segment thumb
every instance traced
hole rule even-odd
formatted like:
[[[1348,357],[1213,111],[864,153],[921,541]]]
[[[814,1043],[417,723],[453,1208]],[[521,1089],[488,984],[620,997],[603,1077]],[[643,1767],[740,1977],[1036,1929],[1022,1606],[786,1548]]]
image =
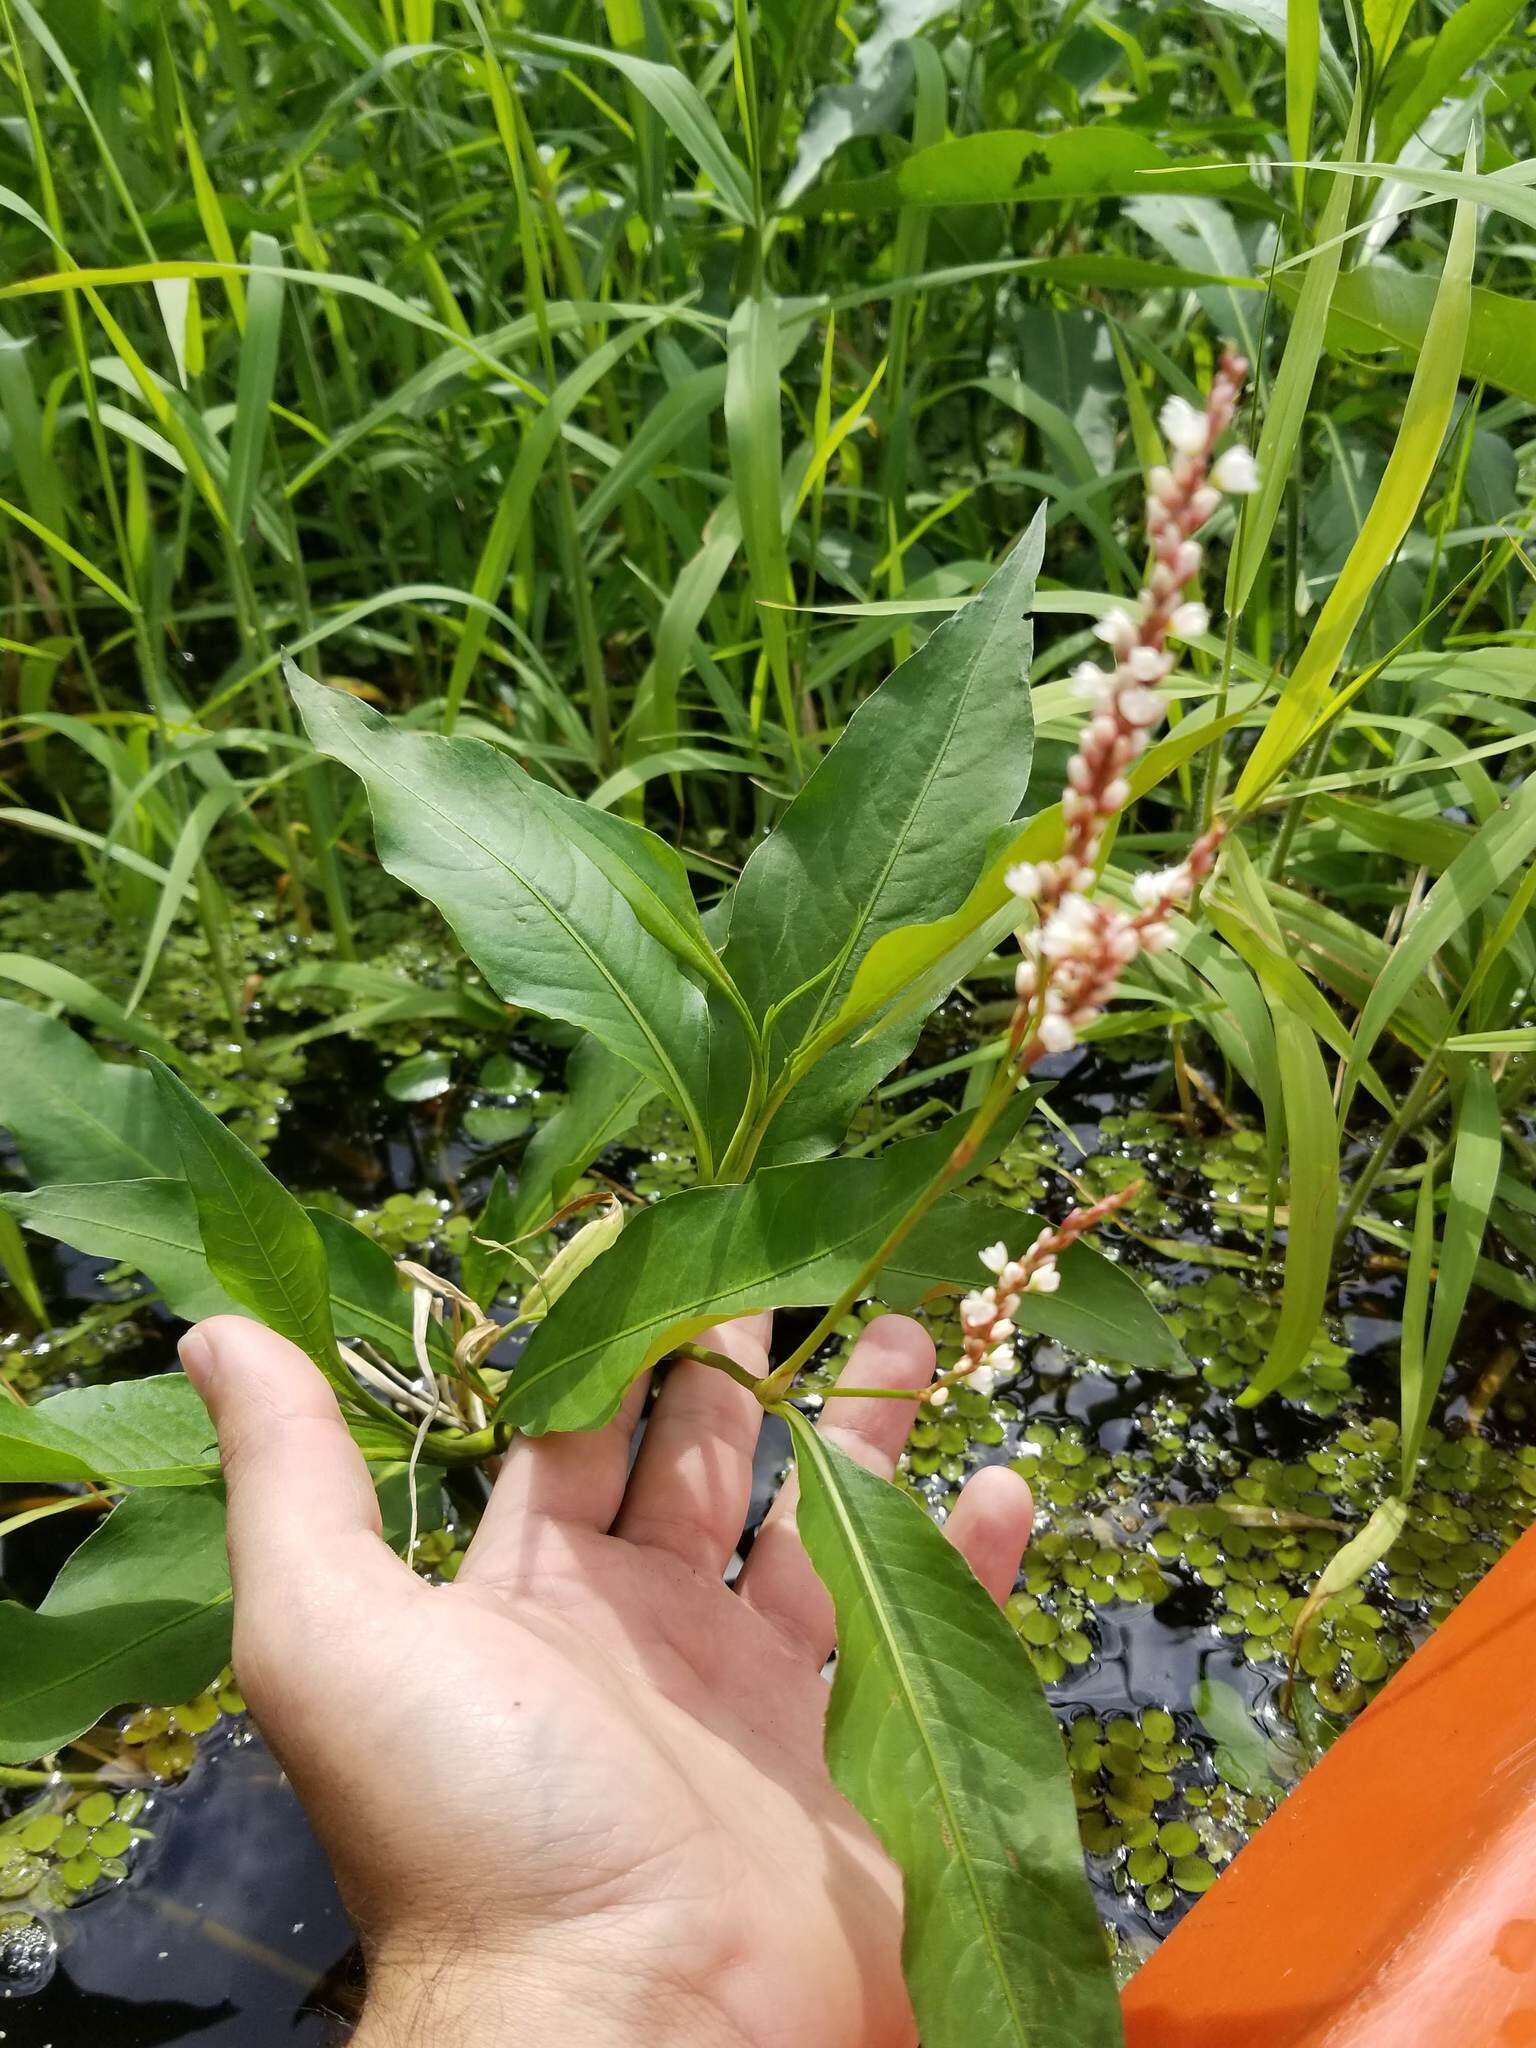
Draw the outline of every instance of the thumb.
[[[217,1434],[228,1499],[228,1544],[241,1634],[264,1633],[302,1605],[302,1588],[394,1562],[382,1542],[379,1509],[365,1461],[349,1434],[331,1387],[313,1363],[290,1341],[245,1317],[220,1314],[193,1327],[178,1346],[183,1369],[208,1408]]]

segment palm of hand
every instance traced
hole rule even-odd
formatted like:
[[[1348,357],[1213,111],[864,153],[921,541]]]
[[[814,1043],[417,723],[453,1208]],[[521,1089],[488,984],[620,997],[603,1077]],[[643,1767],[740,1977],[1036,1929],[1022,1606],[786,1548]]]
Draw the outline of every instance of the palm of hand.
[[[448,1949],[591,1977],[664,1984],[671,2039],[766,2044],[814,2041],[905,2048],[915,2037],[900,1970],[901,1882],[870,1831],[831,1783],[821,1753],[832,1610],[795,1537],[792,1486],[779,1496],[735,1590],[721,1576],[744,1520],[760,1409],[749,1391],[705,1367],[685,1366],[670,1374],[631,1475],[628,1451],[643,1388],[604,1432],[516,1446],[456,1583],[432,1588],[405,1571],[370,1531],[352,1527],[327,1574],[278,1607],[243,1552],[239,1457],[230,1470],[238,1666],[261,1725],[293,1776],[335,1863],[349,1906],[377,1956]],[[956,1508],[951,1532],[994,1591],[1010,1586],[1027,1530],[1028,1489],[996,1471]],[[832,1403],[824,1426],[867,1464],[888,1470],[911,1419],[906,1403]],[[932,1349],[914,1325],[885,1318],[861,1346],[857,1379],[920,1386],[932,1370]],[[766,1321],[717,1332],[709,1341],[755,1372],[765,1367]],[[338,1424],[332,1450],[360,1460]],[[240,1324],[247,1363],[256,1334]]]

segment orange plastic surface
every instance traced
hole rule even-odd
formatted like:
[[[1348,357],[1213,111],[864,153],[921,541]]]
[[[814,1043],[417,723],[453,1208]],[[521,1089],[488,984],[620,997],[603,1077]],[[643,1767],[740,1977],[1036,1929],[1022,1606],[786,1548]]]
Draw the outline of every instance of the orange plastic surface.
[[[1536,1532],[1534,1528],[1519,1540],[1294,1791],[1128,1986],[1124,2001],[1128,2048],[1536,2048]]]

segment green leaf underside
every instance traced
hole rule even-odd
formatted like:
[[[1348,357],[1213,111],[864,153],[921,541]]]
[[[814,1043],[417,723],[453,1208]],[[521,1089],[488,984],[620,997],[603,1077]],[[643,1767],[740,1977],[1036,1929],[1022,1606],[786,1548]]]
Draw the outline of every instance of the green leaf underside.
[[[174,1314],[189,1322],[218,1314],[252,1312],[221,1285],[210,1270],[199,1228],[193,1191],[181,1178],[162,1178],[62,1185],[0,1196],[0,1204],[28,1228],[63,1242],[84,1253],[128,1263],[146,1275]],[[409,1301],[390,1257],[377,1243],[343,1219],[318,1209],[307,1211],[324,1247],[334,1329],[348,1339],[368,1339],[397,1363],[414,1370]],[[446,1338],[433,1328],[428,1343],[447,1354]]]
[[[257,1157],[157,1061],[151,1069],[182,1156],[183,1167],[193,1195],[202,1242],[212,1276],[243,1308],[294,1343],[329,1375],[337,1371],[325,1249],[313,1222]]]
[[[182,1486],[206,1483],[218,1473],[217,1445],[207,1412],[192,1386],[179,1372],[134,1381],[65,1390],[25,1407],[0,1403],[0,1482],[105,1480],[127,1486]]]
[[[174,1705],[202,1688],[228,1659],[231,1633],[230,1586],[224,1535],[225,1510],[222,1489],[207,1486],[160,1489],[131,1494],[71,1556],[36,1613],[9,1601],[0,1605],[0,1667],[7,1675],[0,1693],[0,1761],[17,1764],[60,1747],[124,1701]]]
[[[1033,641],[1028,612],[1043,544],[1043,520],[1038,519],[980,592],[951,617],[861,705],[771,834],[751,855],[733,895],[725,965],[759,1019],[788,992],[813,983],[778,1017],[773,1043],[779,1065],[796,1044],[810,1042],[837,1013],[867,952],[884,934],[957,907],[975,881],[994,833],[1012,819],[1027,787],[1034,744],[1026,675]],[[823,1152],[836,1142],[869,1086],[904,1054],[912,1035],[906,1029],[864,1048],[839,1047],[813,1067],[778,1117],[759,1160],[767,1165]],[[743,1075],[729,1066],[715,1088],[714,1111],[721,1140],[740,1105]]]
[[[367,785],[380,860],[389,872],[435,904],[500,997],[586,1029],[670,1094],[692,1126],[700,1128],[708,1075],[710,1023],[703,995],[599,866],[556,822],[555,806],[507,756],[482,741],[399,731],[362,703],[290,671],[290,685],[315,747],[352,769]]]
[[[835,1782],[875,1829],[904,1876],[904,1969],[924,2047],[1112,2048],[1123,2040],[1117,1998],[1084,1866],[1058,1728],[1015,1631],[919,1506],[826,1443],[797,1411],[790,1412],[800,1487],[798,1530],[836,1608],[839,1647],[826,1728],[826,1757]]]
[[[212,1484],[131,1492],[68,1559],[37,1611],[6,1600],[0,1605],[0,1764],[20,1764],[54,1752],[123,1703],[171,1705],[185,1700],[213,1679],[230,1658],[232,1620],[223,1488]],[[409,1498],[402,1483],[406,1467],[397,1460],[376,1475],[386,1540],[398,1551],[405,1542]],[[430,1527],[440,1512],[440,1480],[425,1480],[423,1526]]]

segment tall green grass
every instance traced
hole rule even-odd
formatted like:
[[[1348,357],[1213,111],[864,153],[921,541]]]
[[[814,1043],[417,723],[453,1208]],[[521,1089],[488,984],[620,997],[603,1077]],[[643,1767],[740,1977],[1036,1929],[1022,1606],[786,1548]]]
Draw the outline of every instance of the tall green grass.
[[[1529,1107],[1533,1086],[1531,462],[1536,316],[1529,285],[1536,44],[1508,0],[1390,8],[1049,4],[720,6],[627,0],[573,10],[466,0],[189,0],[173,6],[0,0],[6,100],[0,181],[0,527],[5,549],[4,843],[12,882],[31,873],[44,835],[101,891],[142,963],[127,1003],[11,962],[37,993],[130,1040],[175,919],[200,918],[233,1033],[245,1030],[222,890],[257,863],[281,918],[352,951],[357,802],[305,748],[279,680],[282,654],[415,722],[484,735],[558,788],[643,818],[678,844],[708,899],[879,677],[983,577],[1043,498],[1049,527],[1034,676],[1043,802],[1080,717],[1065,678],[1105,605],[1137,588],[1137,516],[1163,389],[1194,394],[1224,343],[1250,352],[1263,486],[1232,535],[1226,613],[1195,652],[1180,743],[1120,845],[1150,853],[1216,814],[1240,822],[1246,851],[1212,899],[1213,930],[1147,975],[1181,1048],[1265,1106],[1274,1189],[1290,1161],[1279,1384],[1312,1335],[1341,1235],[1364,1228],[1409,1262],[1424,1330],[1406,1345],[1404,1414],[1422,1417],[1471,1284],[1532,1297]]]

